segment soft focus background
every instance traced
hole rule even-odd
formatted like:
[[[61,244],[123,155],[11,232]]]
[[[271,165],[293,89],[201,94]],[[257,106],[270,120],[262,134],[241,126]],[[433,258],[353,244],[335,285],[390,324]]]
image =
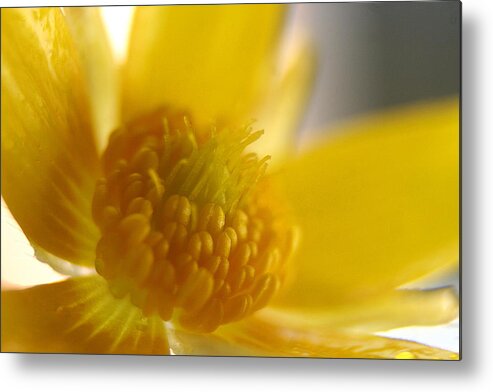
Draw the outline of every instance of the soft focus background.
[[[418,100],[431,99],[459,93],[460,73],[460,18],[459,3],[455,1],[426,2],[403,2],[387,3],[377,2],[318,4],[303,4],[294,6],[292,21],[296,26],[303,26],[315,43],[319,64],[314,92],[303,129],[305,131],[332,125],[356,115]]]
[[[330,132],[330,128],[344,121],[366,113],[420,100],[432,99],[459,93],[460,71],[460,15],[459,4],[454,1],[434,2],[298,4],[292,6],[287,31],[293,37],[304,36],[313,42],[317,56],[317,76],[309,106],[299,134],[300,143],[314,136],[311,132]],[[49,267],[33,260],[33,250],[12,218],[2,201],[2,243],[9,246],[2,246],[2,282],[21,287],[63,279]],[[447,326],[435,327],[404,328],[383,333],[383,335],[414,340],[459,352],[459,322],[457,320]],[[117,60],[124,61],[133,7],[107,7],[102,10]],[[435,287],[452,284],[459,290],[458,273],[421,283],[414,287]],[[16,264],[9,263],[15,253]]]

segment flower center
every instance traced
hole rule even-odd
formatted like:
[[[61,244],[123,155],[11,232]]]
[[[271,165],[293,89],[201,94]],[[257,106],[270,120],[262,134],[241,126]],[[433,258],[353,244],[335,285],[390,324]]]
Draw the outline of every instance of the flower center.
[[[147,317],[156,313],[164,320],[176,319],[182,326],[193,331],[210,332],[222,324],[238,320],[265,306],[284,281],[286,264],[295,246],[295,232],[282,205],[274,194],[273,188],[263,176],[267,166],[268,156],[260,160],[255,153],[245,153],[245,148],[261,136],[261,132],[254,132],[249,128],[236,131],[224,130],[219,132],[214,129],[207,135],[195,131],[186,117],[158,111],[120,128],[113,133],[103,157],[104,177],[98,181],[93,200],[93,217],[102,232],[97,248],[96,271],[108,281],[113,296],[122,298],[128,295]]]

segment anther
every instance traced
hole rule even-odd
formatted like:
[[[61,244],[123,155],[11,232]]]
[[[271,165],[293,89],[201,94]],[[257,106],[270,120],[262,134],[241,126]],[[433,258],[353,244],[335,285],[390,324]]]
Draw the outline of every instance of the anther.
[[[118,229],[122,235],[124,241],[125,241],[122,245],[129,247],[136,245],[144,240],[149,233],[151,229],[147,217],[142,214],[131,214],[123,219],[119,224]]]
[[[224,256],[222,257],[228,258],[230,254],[232,245],[232,241],[230,237],[227,233],[223,232],[221,232],[217,235],[215,243],[215,254],[219,256]]]

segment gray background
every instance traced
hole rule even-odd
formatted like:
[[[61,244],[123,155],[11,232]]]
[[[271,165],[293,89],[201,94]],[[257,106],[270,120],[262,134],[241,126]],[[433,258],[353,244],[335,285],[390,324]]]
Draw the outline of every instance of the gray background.
[[[392,2],[297,4],[290,16],[292,22],[307,31],[315,45],[318,63],[316,80],[308,111],[303,124],[303,131],[335,124],[352,116],[399,104],[459,93],[460,75],[460,3],[456,1],[437,1],[433,2]]]

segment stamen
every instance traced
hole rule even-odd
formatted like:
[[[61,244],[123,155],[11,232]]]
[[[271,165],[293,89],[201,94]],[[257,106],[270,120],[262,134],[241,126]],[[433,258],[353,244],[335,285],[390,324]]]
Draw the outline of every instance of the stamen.
[[[119,298],[129,295],[132,301],[147,316],[155,314],[167,321],[173,318],[184,327],[195,331],[210,332],[222,324],[238,320],[265,306],[275,294],[284,280],[285,267],[294,250],[296,242],[293,227],[279,200],[275,198],[268,182],[263,177],[270,157],[259,159],[256,154],[243,152],[249,145],[259,139],[263,132],[246,128],[235,131],[212,129],[208,138],[199,139],[188,117],[165,116],[161,111],[114,131],[103,157],[105,177],[98,181],[93,200],[93,217],[102,233],[97,249],[96,270],[108,280],[112,294]]]

